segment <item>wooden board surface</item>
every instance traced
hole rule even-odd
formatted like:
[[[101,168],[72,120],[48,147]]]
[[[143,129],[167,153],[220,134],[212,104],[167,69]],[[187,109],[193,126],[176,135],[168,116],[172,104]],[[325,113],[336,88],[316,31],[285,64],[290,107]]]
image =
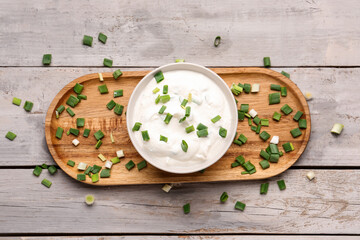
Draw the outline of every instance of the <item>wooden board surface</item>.
[[[357,87],[349,88],[353,83],[358,81],[360,73],[360,68],[272,68],[278,72],[285,70],[291,74],[291,80],[303,91],[312,91],[314,98],[308,102],[311,112],[311,119],[312,129],[311,138],[306,150],[294,165],[298,167],[355,167],[360,166],[358,159],[360,148],[352,147],[360,144],[360,138],[358,137],[360,120],[360,109],[358,105],[360,98]],[[108,68],[58,68],[54,67],[48,68],[0,68],[0,104],[2,108],[0,120],[1,126],[0,133],[3,137],[9,129],[18,134],[16,140],[11,142],[4,138],[0,138],[0,166],[34,166],[42,163],[55,164],[46,145],[44,128],[46,111],[54,97],[64,86],[77,77],[98,71],[105,72]],[[17,97],[34,102],[33,112],[29,113],[11,103],[13,97]],[[340,137],[336,137],[329,132],[334,122],[344,123],[345,127]],[[14,81],[8,81],[8,79],[21,79],[21,85]],[[140,70],[151,70],[149,69],[133,69],[127,68],[123,71]],[[21,161],[14,161],[14,159],[21,159]],[[323,143],[326,138],[326,144]],[[343,104],[345,100],[347,104]]]
[[[216,0],[205,0],[197,1],[187,0],[179,1],[163,0],[157,3],[140,0],[125,1],[111,0],[101,2],[94,0],[63,1],[49,0],[23,1],[2,1],[0,27],[3,37],[0,38],[0,66],[41,66],[42,54],[53,53],[52,66],[102,66],[103,57],[114,59],[114,66],[160,66],[173,61],[177,58],[184,58],[188,61],[208,66],[262,66],[262,57],[271,56],[273,66],[360,66],[360,25],[354,23],[360,22],[360,2],[356,0],[349,0],[341,2],[337,0],[304,0],[300,1],[284,0],[280,4],[276,1],[251,0],[251,1],[223,0],[221,4]],[[82,46],[83,34],[94,36],[93,47]],[[100,31],[109,36],[106,46],[99,42],[96,37]],[[222,37],[222,44],[217,48],[213,47],[214,38],[219,35]]]
[[[118,80],[114,80],[111,73],[104,73],[104,83],[100,82],[97,73],[83,76],[66,85],[56,96],[50,105],[45,122],[45,135],[50,152],[59,166],[74,179],[81,172],[77,170],[78,162],[84,162],[91,166],[95,164],[102,166],[105,164],[96,157],[101,153],[109,160],[116,156],[116,150],[124,149],[125,157],[119,164],[113,166],[110,178],[100,179],[99,183],[92,183],[90,178],[87,178],[86,183],[101,185],[115,185],[190,182],[220,181],[262,179],[277,175],[284,171],[294,164],[305,149],[310,136],[311,124],[308,106],[300,90],[289,79],[274,71],[262,68],[229,68],[225,69],[214,69],[230,87],[233,82],[240,83],[260,83],[260,93],[250,94],[243,93],[235,98],[241,103],[248,104],[258,112],[259,117],[269,119],[270,127],[262,127],[262,131],[266,130],[269,134],[280,136],[279,146],[289,141],[293,143],[295,150],[282,156],[278,163],[272,164],[269,169],[263,170],[258,163],[262,160],[259,155],[260,151],[268,146],[270,139],[266,142],[262,141],[256,133],[250,130],[247,119],[239,122],[237,132],[249,137],[247,143],[241,146],[233,144],[225,155],[217,163],[206,169],[205,173],[181,174],[172,174],[156,169],[149,164],[147,168],[140,172],[135,169],[128,171],[124,166],[130,159],[137,163],[143,160],[133,147],[127,133],[125,115],[118,116],[106,108],[106,104],[113,98],[112,91],[119,89],[124,89],[124,96],[114,99],[116,102],[126,106],[132,91],[146,72],[127,72]],[[59,119],[55,118],[54,112],[61,104],[65,106],[66,101],[73,92],[72,88],[77,82],[85,85],[82,94],[89,96],[87,100],[83,100],[73,109],[76,115],[72,118],[66,112],[62,113]],[[65,133],[60,141],[54,136],[59,125],[65,132],[71,128],[76,128],[76,119],[80,117],[85,118],[85,128],[92,129],[89,138],[82,137],[83,128],[80,128],[80,135],[76,137],[72,135],[66,136]],[[241,175],[242,167],[232,169],[230,165],[238,155],[242,155],[256,166],[257,172],[251,175]],[[270,90],[270,84],[279,84],[288,88],[288,96],[281,98],[281,103],[269,106],[268,101],[268,94],[276,91]],[[302,135],[295,139],[290,135],[290,130],[298,127],[298,123],[292,119],[297,111],[303,111],[309,127],[302,131]],[[279,123],[271,119],[274,111],[281,112],[280,108],[286,103],[295,110],[287,116],[283,115]],[[102,130],[106,136],[103,140],[103,144],[99,149],[95,149],[96,139],[92,136],[97,130]],[[101,84],[106,83],[110,93],[102,96],[96,88]],[[80,145],[76,147],[72,145],[71,141],[76,138],[80,141]],[[72,160],[76,163],[75,167],[71,167],[66,164],[68,160]],[[112,131],[116,143],[112,144],[109,136]]]
[[[264,236],[260,235],[228,235],[224,236],[218,235],[203,235],[191,236],[187,235],[171,236],[163,236],[159,235],[151,236],[138,235],[130,236],[124,236],[118,235],[120,236],[58,236],[54,237],[50,236],[38,237],[40,236],[32,237],[0,237],[0,240],[61,240],[65,239],[76,240],[140,240],[138,239],[147,240],[213,240],[211,239],[218,240],[271,240],[275,239],[282,240],[336,240],[340,239],[347,240],[357,240],[360,238],[357,236],[346,236],[342,235],[332,236],[314,236],[300,235],[296,236],[288,235]]]
[[[2,234],[16,233],[20,234],[33,233],[58,233],[99,234],[103,233],[126,234],[136,233],[147,234],[242,234],[360,234],[360,208],[359,187],[360,170],[314,170],[317,180],[309,182],[305,175],[309,170],[289,170],[280,175],[267,180],[258,181],[184,184],[174,188],[168,193],[163,192],[160,185],[144,185],[99,187],[80,183],[67,176],[62,170],[52,176],[45,170],[39,178],[32,175],[32,169],[0,169],[2,180],[0,184],[0,230]],[[91,207],[86,206],[84,200],[85,194],[94,194],[96,203]],[[268,195],[259,195],[260,183],[270,182]],[[234,209],[234,205],[237,200],[246,203],[246,210],[242,212]],[[281,192],[275,182],[280,179],[286,180],[287,189]],[[219,198],[224,190],[231,196],[225,204],[219,203]],[[54,183],[50,190],[39,183],[45,177]],[[182,206],[189,201],[191,205],[191,214],[183,215]]]

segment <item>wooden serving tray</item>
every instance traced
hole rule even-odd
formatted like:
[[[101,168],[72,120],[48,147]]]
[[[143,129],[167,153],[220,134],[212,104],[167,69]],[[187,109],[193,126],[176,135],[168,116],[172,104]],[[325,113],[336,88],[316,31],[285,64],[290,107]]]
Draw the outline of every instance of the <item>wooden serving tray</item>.
[[[49,108],[46,116],[45,127],[46,141],[51,154],[58,165],[70,176],[76,179],[78,173],[77,166],[78,162],[84,162],[90,165],[96,164],[101,166],[105,165],[97,156],[101,153],[109,160],[116,156],[116,150],[124,149],[125,156],[120,163],[113,165],[110,178],[101,178],[95,185],[157,184],[162,183],[222,181],[264,179],[280,174],[294,164],[304,151],[309,140],[311,129],[311,123],[308,105],[300,90],[291,80],[277,72],[263,68],[212,68],[230,87],[232,83],[260,83],[260,93],[242,94],[236,97],[239,103],[250,104],[250,109],[256,109],[259,117],[269,119],[270,126],[261,128],[272,135],[280,136],[279,150],[282,144],[289,141],[293,143],[295,150],[282,156],[278,163],[271,163],[271,167],[263,171],[258,162],[262,160],[259,154],[261,149],[265,149],[268,145],[270,140],[263,142],[258,135],[249,128],[247,119],[239,122],[237,132],[242,133],[248,138],[247,143],[241,146],[233,144],[221,159],[202,173],[182,174],[175,174],[164,172],[150,165],[140,171],[134,168],[129,172],[124,166],[130,159],[137,163],[143,160],[132,145],[127,132],[125,112],[127,103],[132,92],[139,81],[146,75],[149,71],[138,71],[124,72],[120,79],[114,80],[111,73],[103,73],[104,82],[100,82],[97,73],[85,75],[70,82],[56,95]],[[73,89],[76,82],[85,85],[82,94],[87,95],[87,100],[82,100],[73,110],[76,115],[72,118],[65,110],[57,120],[55,114],[56,108],[62,104],[67,108],[66,101],[70,94],[74,94]],[[76,128],[76,118],[85,118],[85,128],[91,129],[90,136],[86,138],[82,136],[84,128],[80,130],[80,134],[77,138],[80,142],[78,147],[73,146],[72,141],[76,136],[64,134],[71,127]],[[242,167],[231,168],[231,164],[237,155],[242,155],[256,166],[257,172],[251,175],[241,175]],[[287,87],[288,97],[281,97],[281,104],[268,105],[268,94],[275,91],[270,90],[270,84],[279,84]],[[125,106],[123,115],[119,116],[106,108],[106,104],[113,98],[113,90],[124,89],[124,96],[113,100]],[[298,110],[304,112],[303,118],[307,119],[307,129],[302,130],[302,135],[294,140],[289,131],[299,126],[297,122],[292,118]],[[280,122],[276,122],[272,118],[274,111],[281,112],[280,108],[286,103],[294,110],[289,116],[282,115]],[[99,149],[95,149],[96,140],[93,135],[98,130],[102,130],[105,135],[102,145]],[[101,95],[98,90],[98,86],[106,83],[110,93]],[[56,130],[60,126],[65,129],[61,141],[55,137]],[[76,162],[75,168],[67,165],[68,159]],[[112,131],[116,143],[111,143],[110,135]],[[91,179],[87,177],[85,183],[92,184]]]

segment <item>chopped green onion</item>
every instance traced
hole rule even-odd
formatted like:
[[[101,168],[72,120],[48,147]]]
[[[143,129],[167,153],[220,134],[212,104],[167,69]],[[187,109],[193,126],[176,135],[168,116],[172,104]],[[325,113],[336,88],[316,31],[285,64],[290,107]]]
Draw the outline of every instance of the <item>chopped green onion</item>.
[[[251,126],[252,126],[252,122],[251,118],[248,118],[248,125]]]
[[[80,99],[79,99],[75,96],[74,95],[70,95],[70,96],[67,101],[66,104],[74,108],[80,101]]]
[[[294,128],[296,129],[293,129],[290,131],[291,135],[295,138],[301,136],[302,134],[301,130],[298,128]]]
[[[137,167],[139,171],[146,167],[147,165],[147,164],[146,160],[145,160],[141,161],[141,162],[137,164]]]
[[[243,85],[243,89],[245,93],[250,93],[251,89],[251,84],[246,83]]]
[[[272,117],[274,120],[279,121],[281,117],[281,114],[275,111]]]
[[[284,71],[282,71],[281,74],[288,78],[290,78],[290,74]]]
[[[155,104],[158,104],[160,101],[160,96],[159,94],[155,100]]]
[[[185,62],[185,59],[176,59],[175,61],[176,63]]]
[[[86,179],[86,175],[84,174],[77,174],[77,180],[80,181],[85,181]]]
[[[190,133],[194,131],[195,131],[195,129],[193,125],[189,126],[185,128],[186,133]]]
[[[75,162],[71,160],[68,160],[67,165],[72,166],[70,167],[74,167],[75,166]]]
[[[256,132],[257,126],[251,126],[251,130],[255,132]]]
[[[269,183],[262,183],[260,187],[260,194],[267,194],[269,185]]]
[[[214,123],[215,123],[221,119],[221,117],[222,116],[218,115],[210,120]]]
[[[279,154],[279,151],[277,145],[275,144],[270,143],[269,148],[271,153],[274,154]]]
[[[81,94],[81,93],[83,90],[84,86],[78,83],[76,83],[73,89],[75,93],[80,94]]]
[[[188,95],[188,102],[191,103],[192,101],[192,94],[190,92]]]
[[[63,134],[63,130],[64,132],[63,128],[59,127],[58,127],[56,132],[56,136],[55,134],[56,138],[61,139]]]
[[[114,93],[114,98],[120,97],[123,96],[123,89],[119,89],[121,90],[115,90]]]
[[[270,154],[267,152],[263,150],[261,150],[260,153],[260,155],[263,159],[268,160],[270,159]]]
[[[150,139],[149,135],[147,130],[143,131],[141,131],[143,140],[145,141],[149,141]]]
[[[104,66],[106,67],[110,67],[111,69],[113,62],[113,60],[106,58],[104,58],[103,63]]]
[[[166,142],[167,144],[168,138],[167,137],[160,135],[160,141]]]
[[[270,154],[270,158],[269,161],[273,163],[277,163],[280,157],[280,155],[278,154]]]
[[[90,133],[90,129],[84,129],[83,136],[87,138],[88,137]]]
[[[181,104],[182,107],[185,107],[188,102],[188,100],[187,99],[183,99],[182,103]]]
[[[112,110],[116,105],[116,101],[115,103],[112,99],[106,106],[109,110]]]
[[[300,119],[299,122],[299,128],[302,129],[306,129],[307,127],[307,123],[306,119]]]
[[[93,37],[86,35],[84,35],[83,40],[83,45],[86,45],[91,47],[92,45]]]
[[[203,130],[199,130],[198,129],[197,134],[199,138],[202,137],[207,137],[208,135],[208,129],[201,129]]]
[[[196,129],[199,130],[207,129],[209,128],[201,123],[199,123]]]
[[[119,157],[115,157],[111,159],[112,164],[115,164],[120,163],[121,159],[120,161]]]
[[[270,57],[264,57],[263,60],[265,68],[266,67],[271,67],[271,64]]]
[[[259,125],[261,123],[261,119],[257,116],[253,119],[253,122],[257,125]]]
[[[139,122],[135,122],[134,127],[133,125],[132,131],[139,131],[140,127],[141,127],[142,123]]]
[[[243,144],[240,140],[236,139],[232,142],[238,145],[239,146],[241,146]]]
[[[26,110],[24,111],[30,112],[31,111],[33,107],[33,103],[29,101],[25,101],[24,107],[22,107]]]
[[[99,149],[102,144],[102,141],[100,140],[99,139],[95,146],[96,149]]]
[[[106,162],[106,159],[104,155],[103,154],[99,154],[98,157],[100,160],[104,162],[105,160]]]
[[[80,127],[84,127],[85,123],[85,119],[83,118],[78,118],[77,117],[76,122],[78,129]]]
[[[184,152],[187,152],[188,148],[188,145],[185,140],[182,140],[181,147]]]
[[[164,85],[163,88],[163,94],[167,94],[168,92],[168,85]]]
[[[288,104],[285,104],[282,108],[281,106],[281,111],[286,115],[290,114],[293,110]]]
[[[87,96],[86,95],[79,94],[78,93],[77,98],[80,100],[84,99],[82,100],[87,100]]]
[[[50,188],[52,184],[52,182],[44,178],[41,183],[42,184],[48,188]]]
[[[236,161],[231,164],[231,168],[234,168],[240,166],[240,165],[241,164]]]
[[[91,166],[90,166],[85,170],[84,174],[87,175],[92,171],[93,167]]]
[[[166,102],[170,101],[170,95],[162,95],[161,97],[160,95],[160,100],[162,103],[166,103]]]
[[[285,87],[281,87],[281,95],[282,97],[286,97],[287,95],[287,88]]]
[[[315,178],[315,173],[313,171],[309,171],[311,172],[308,172],[306,176],[307,176],[307,177],[310,181]]]
[[[70,135],[70,131],[69,129],[66,133],[67,137],[68,136]]]
[[[243,121],[245,117],[245,113],[239,110],[238,111],[238,120]]]
[[[245,117],[250,118],[251,118],[251,115],[247,113],[244,113]]]
[[[269,94],[269,105],[276,104],[280,103],[280,93],[276,92],[277,93],[273,93]]]
[[[95,183],[99,181],[99,173],[95,173],[97,174],[93,174],[91,177],[92,183]]]
[[[270,87],[271,90],[281,91],[281,86],[276,84],[271,84]]]
[[[244,144],[246,143],[247,139],[247,137],[245,135],[241,134],[240,135],[238,139],[239,140]]]
[[[14,97],[12,103],[15,105],[20,106],[22,100],[18,98]]]
[[[260,125],[263,126],[269,126],[269,120],[267,119],[261,119]]]
[[[110,169],[102,169],[102,171],[100,173],[100,178],[109,178],[110,176]]]
[[[166,107],[164,104],[160,109],[158,113],[161,114],[163,114],[166,108]]]
[[[168,112],[164,120],[164,122],[167,124],[169,124],[170,120],[172,119],[173,115],[169,113]]]
[[[249,110],[249,104],[241,104],[240,107],[240,111],[245,113],[246,111],[246,114]]]
[[[120,104],[116,104],[115,106],[114,113],[118,115],[121,115],[123,111],[124,107],[124,106]]]
[[[259,134],[261,129],[261,125],[257,125],[256,132],[256,134]]]
[[[238,83],[238,86],[242,88],[245,86],[241,83]]]
[[[279,157],[283,156],[284,153],[281,151],[279,151]]]
[[[344,125],[339,123],[335,123],[332,128],[331,131],[331,133],[337,134],[339,135],[342,131],[344,127]]]
[[[71,128],[69,129],[70,133],[71,134],[75,136],[78,136],[79,134],[79,130],[77,129]]]
[[[65,107],[62,105],[60,105],[57,109],[56,111],[60,114],[65,110]]]
[[[229,196],[228,196],[227,192],[223,192],[221,196],[220,195],[220,200],[222,203],[226,202]]]
[[[266,169],[270,167],[269,161],[265,160],[260,161],[259,163],[262,168],[262,169]]]
[[[163,72],[161,71],[157,72],[154,76],[154,77],[157,83],[159,83],[164,80]]]
[[[284,150],[286,153],[294,150],[293,144],[290,142],[286,142],[288,143],[284,143],[282,146]]]
[[[39,177],[42,171],[42,168],[40,166],[36,166],[34,170],[33,169],[33,174],[38,177],[38,175]]]
[[[102,74],[103,73],[98,73],[99,77],[99,79],[101,82],[104,81]]]
[[[155,94],[161,90],[157,87],[156,88],[152,90],[153,94]]]
[[[49,173],[52,175],[56,173],[57,172],[57,168],[54,166],[49,166],[48,169]]]
[[[281,180],[277,181],[278,186],[280,190],[285,190],[286,188],[285,181],[284,180]]]
[[[105,44],[107,40],[107,36],[104,34],[100,32],[98,36],[98,40],[104,44]]]
[[[255,83],[255,84],[252,85],[251,91],[252,93],[256,93],[259,92],[260,88],[260,84]]]
[[[265,141],[269,139],[270,138],[270,134],[265,131],[262,131],[259,136],[263,141]]]
[[[76,114],[68,107],[66,110],[71,117],[72,117]]]
[[[255,168],[255,166],[249,161],[245,162],[242,166],[243,166],[245,170],[249,172]]]
[[[95,165],[94,165],[91,170],[92,173],[95,174],[99,172],[101,172],[99,171],[103,168],[101,166]]]
[[[108,89],[106,84],[105,84],[98,86],[98,89],[101,94],[105,94],[108,93]]]
[[[134,166],[135,168],[135,163],[131,160],[126,164],[125,165],[125,166],[129,172]]]
[[[237,162],[241,165],[243,165],[245,162],[245,158],[241,155],[240,155],[236,157],[236,162]]]
[[[214,46],[217,47],[220,45],[221,41],[221,37],[220,36],[216,36],[215,40],[214,41]]]
[[[243,88],[239,86],[234,83],[233,83],[231,87],[231,90],[234,95],[238,96],[243,90]]]
[[[187,106],[185,110],[185,117],[189,117],[190,116],[191,108],[190,106]]]
[[[122,76],[123,73],[122,72],[119,68],[118,70],[114,71],[113,73],[113,77],[116,81],[120,76]]]
[[[90,195],[86,195],[85,198],[85,203],[89,206],[93,205],[95,199],[93,195],[89,194]]]
[[[303,113],[302,111],[298,111],[294,116],[293,119],[296,121],[300,121],[298,120],[302,117]]]
[[[226,129],[222,127],[221,126],[219,130],[219,134],[222,138],[226,138],[227,134],[227,129]]]
[[[183,206],[183,210],[184,214],[186,214],[190,213],[190,204],[188,203],[184,205]]]
[[[40,166],[44,169],[48,169],[48,165],[44,163],[45,164],[43,164]]]
[[[12,141],[16,138],[17,135],[14,133],[10,131],[8,131],[5,137],[8,139]]]
[[[246,206],[247,205],[239,201],[237,201],[235,205],[235,209],[239,210],[244,211],[244,210]]]
[[[50,65],[51,64],[52,56],[51,54],[44,54],[43,57],[42,61],[43,65]]]

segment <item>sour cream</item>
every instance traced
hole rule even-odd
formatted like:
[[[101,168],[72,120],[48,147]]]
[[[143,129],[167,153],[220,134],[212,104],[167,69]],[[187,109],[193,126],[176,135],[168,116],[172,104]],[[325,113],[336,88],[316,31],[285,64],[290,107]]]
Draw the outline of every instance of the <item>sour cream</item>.
[[[202,73],[186,70],[176,70],[164,72],[164,80],[158,84],[154,79],[147,84],[142,90],[142,94],[136,101],[132,126],[136,122],[143,123],[139,132],[132,132],[135,141],[143,145],[143,150],[152,158],[170,165],[185,166],[196,165],[207,160],[208,156],[216,155],[220,151],[226,147],[226,140],[219,135],[220,126],[228,130],[227,138],[231,137],[229,135],[231,123],[231,111],[227,101],[221,89],[210,79]],[[200,122],[208,127],[208,136],[199,138],[196,133],[196,130],[190,133],[186,133],[185,128],[192,125],[196,128]],[[185,116],[185,111],[181,106],[183,99],[188,99],[189,93],[192,95],[192,101],[186,104],[191,107],[190,116],[180,124],[179,120]],[[155,100],[159,94],[163,95],[163,85],[168,85],[168,94],[171,97],[169,102],[155,104]],[[144,141],[140,131],[147,130],[150,137],[150,141]],[[174,115],[169,124],[165,124],[164,120],[167,113]],[[186,141],[188,145],[188,151],[184,152],[181,147],[182,140]],[[221,118],[216,124],[210,120],[219,114]],[[167,107],[163,114],[158,113],[163,104]],[[160,134],[168,138],[167,143],[160,140]],[[155,94],[152,92],[156,87],[161,90]]]

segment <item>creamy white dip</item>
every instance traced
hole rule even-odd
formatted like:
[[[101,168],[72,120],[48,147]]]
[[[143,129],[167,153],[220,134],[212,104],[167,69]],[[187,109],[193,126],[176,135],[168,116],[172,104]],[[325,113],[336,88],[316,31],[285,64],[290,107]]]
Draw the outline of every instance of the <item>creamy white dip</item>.
[[[205,161],[209,156],[216,155],[226,147],[225,139],[219,135],[219,129],[222,127],[228,130],[228,138],[230,134],[231,116],[231,110],[222,91],[213,81],[203,74],[186,70],[178,70],[172,71],[164,72],[164,80],[158,84],[154,79],[147,84],[142,90],[142,94],[136,101],[132,126],[136,122],[142,123],[140,131],[132,133],[136,141],[141,144],[149,156],[170,165],[186,166]],[[182,100],[188,98],[189,93],[192,93],[192,101],[186,104],[191,107],[190,117],[180,124],[179,120],[185,116],[185,111],[181,106]],[[163,95],[163,86],[168,84],[168,93],[171,98],[169,102],[155,104],[155,100],[159,94]],[[196,128],[200,122],[208,127],[208,136],[199,138],[196,133]],[[150,137],[150,141],[144,141],[140,132],[147,130]],[[165,124],[164,120],[167,113],[174,115],[169,124]],[[185,153],[181,147],[182,140],[186,141],[188,145],[188,149]],[[185,128],[194,125],[195,131],[186,134]],[[222,118],[216,123],[211,122],[211,119],[218,115]],[[160,141],[160,134],[168,138],[168,143]],[[158,113],[163,104],[167,107],[163,114]],[[152,92],[156,87],[161,90],[155,94]]]

